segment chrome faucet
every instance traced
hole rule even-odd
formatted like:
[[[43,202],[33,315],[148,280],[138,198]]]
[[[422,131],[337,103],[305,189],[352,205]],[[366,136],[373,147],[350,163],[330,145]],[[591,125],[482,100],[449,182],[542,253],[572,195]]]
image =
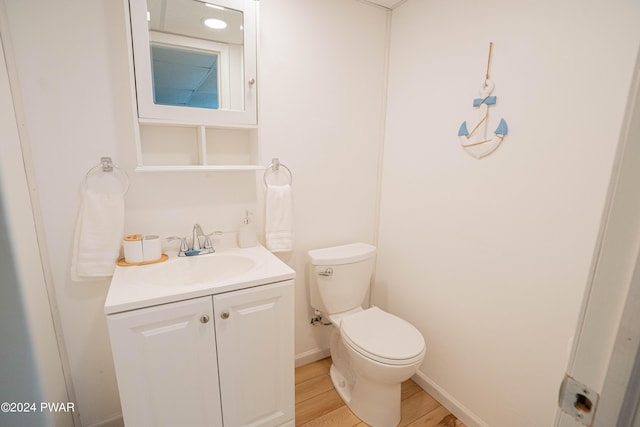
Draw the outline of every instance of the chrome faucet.
[[[193,227],[192,234],[193,237],[192,242],[192,250],[198,250],[202,249],[200,242],[200,236],[205,237],[205,246],[208,239],[208,238],[204,233],[200,225],[196,223]]]
[[[217,231],[207,234],[205,234],[199,224],[194,224],[192,231],[192,243],[191,248],[189,248],[186,237],[179,237],[173,236],[166,239],[169,240],[181,240],[180,250],[178,254],[179,257],[207,254],[215,252],[210,237],[213,235],[222,235],[222,231]],[[201,242],[200,238],[204,238],[202,242]]]

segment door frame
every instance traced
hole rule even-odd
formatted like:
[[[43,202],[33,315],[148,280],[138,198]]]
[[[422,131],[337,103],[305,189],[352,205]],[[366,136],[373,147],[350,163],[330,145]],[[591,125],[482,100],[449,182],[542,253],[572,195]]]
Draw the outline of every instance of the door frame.
[[[637,184],[640,180],[640,50],[637,56],[628,98],[600,232],[599,243],[594,254],[594,260],[588,286],[584,295],[582,308],[567,368],[567,375],[597,391],[601,396],[595,412],[593,427],[612,427],[615,420],[633,419],[638,402],[632,402],[634,390],[628,389],[632,375],[640,378],[640,372],[633,372],[634,363],[638,355],[640,332],[640,194]],[[559,427],[574,427],[583,425],[558,409],[554,426]],[[616,427],[631,427],[631,424],[620,424]]]

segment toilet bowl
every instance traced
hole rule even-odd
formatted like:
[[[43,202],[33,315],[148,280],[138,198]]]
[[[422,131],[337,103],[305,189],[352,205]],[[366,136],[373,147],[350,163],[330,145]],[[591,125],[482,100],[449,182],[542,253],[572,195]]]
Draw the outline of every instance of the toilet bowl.
[[[425,345],[423,337],[415,327],[397,316],[387,313],[376,307],[372,307],[341,319],[339,335],[339,343],[332,339],[332,344],[343,347],[338,357],[347,357],[348,363],[337,363],[331,370],[332,381],[337,391],[357,417],[373,427],[394,427],[400,422],[401,383],[411,377],[417,370],[425,357]],[[345,376],[345,370],[351,371]]]
[[[363,309],[361,305],[368,290],[376,247],[360,243],[309,251],[312,267],[310,282],[312,306],[321,312],[323,316],[330,320],[334,328],[330,343],[332,362],[330,373],[333,384],[338,393],[353,413],[363,421],[374,427],[395,427],[400,421],[401,384],[415,373],[425,357],[425,343],[422,334],[410,323],[377,307]]]

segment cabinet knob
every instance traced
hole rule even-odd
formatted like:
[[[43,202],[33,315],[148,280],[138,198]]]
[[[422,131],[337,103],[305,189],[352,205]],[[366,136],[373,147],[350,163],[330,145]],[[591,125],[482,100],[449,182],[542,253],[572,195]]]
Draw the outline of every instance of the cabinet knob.
[[[248,83],[251,87],[252,86],[255,84],[256,80],[254,78],[250,78],[248,81]]]
[[[200,322],[204,324],[209,322],[210,318],[207,314],[205,314],[200,317]]]
[[[230,313],[227,311],[225,311],[221,313],[220,316],[223,319],[228,319],[230,317]]]

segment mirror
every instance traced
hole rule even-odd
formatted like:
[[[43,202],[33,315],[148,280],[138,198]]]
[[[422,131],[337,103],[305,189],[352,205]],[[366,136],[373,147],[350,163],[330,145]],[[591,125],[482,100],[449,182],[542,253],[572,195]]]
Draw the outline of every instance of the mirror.
[[[256,124],[255,90],[256,49],[255,30],[255,3],[251,0],[129,0],[130,9],[138,112],[140,119],[156,119],[192,123],[219,125]]]
[[[244,109],[243,90],[244,71],[242,67],[244,24],[242,11],[235,10],[205,2],[190,0],[147,0],[149,33],[151,53],[152,83],[155,104],[186,106],[201,108],[240,110]],[[232,74],[243,78],[230,79]]]

